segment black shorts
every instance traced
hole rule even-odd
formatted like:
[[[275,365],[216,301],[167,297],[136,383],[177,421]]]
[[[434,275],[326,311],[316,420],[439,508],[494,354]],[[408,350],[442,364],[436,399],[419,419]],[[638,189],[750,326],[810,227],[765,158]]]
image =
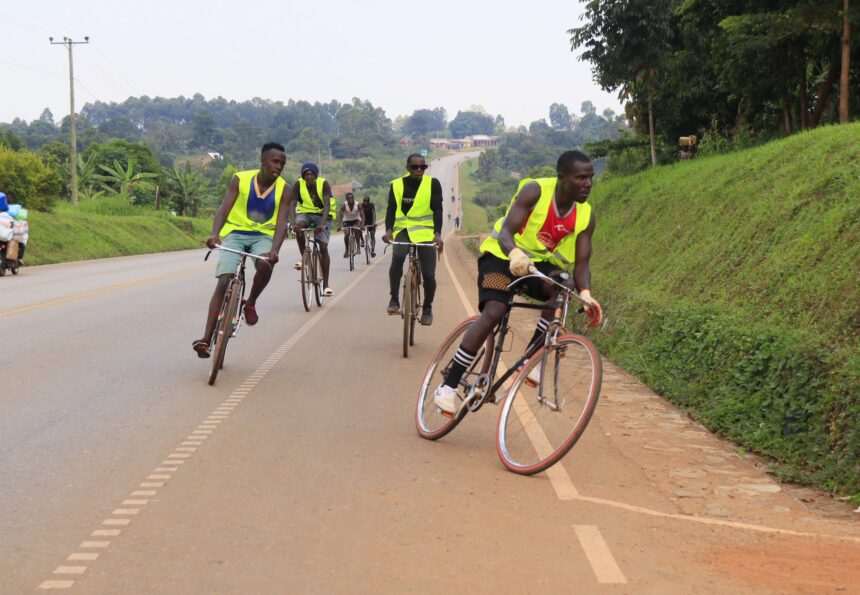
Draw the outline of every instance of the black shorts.
[[[516,292],[505,288],[517,278],[509,270],[510,261],[502,259],[490,253],[484,253],[478,260],[478,286],[479,310],[483,309],[484,303],[489,300],[508,303]],[[536,278],[531,278],[517,285],[520,291],[529,297],[542,301],[547,300],[550,296],[542,281]],[[559,267],[550,263],[538,261],[534,264],[540,272],[548,275],[560,271]]]
[[[343,221],[342,224],[342,228],[347,228],[360,227],[360,220],[351,220],[349,221]]]

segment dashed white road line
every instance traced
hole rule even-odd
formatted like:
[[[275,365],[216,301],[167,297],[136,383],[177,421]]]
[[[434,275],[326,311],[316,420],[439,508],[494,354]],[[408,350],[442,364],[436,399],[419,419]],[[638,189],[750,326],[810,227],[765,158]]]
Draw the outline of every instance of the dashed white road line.
[[[339,301],[358,285],[361,281],[382,259],[372,263],[343,290],[327,302],[327,307],[319,310],[286,341],[260,364],[252,374],[204,419],[173,452],[130,493],[131,498],[123,501],[123,506],[145,505],[149,500],[137,500],[132,498],[156,496],[158,492],[172,477],[168,472],[173,473],[198,450],[199,441],[205,439],[215,431],[224,420],[228,419],[237,406],[275,366],[332,308]],[[140,513],[140,508],[116,508],[101,526],[129,526],[131,519]],[[37,587],[44,590],[69,589],[74,586],[75,580],[48,579]],[[53,575],[83,575],[88,567],[84,565],[61,565],[53,571]],[[77,549],[106,549],[113,543],[108,540],[89,540],[81,543]],[[66,557],[67,561],[96,561],[99,554],[94,552],[75,552]],[[122,529],[96,529],[91,533],[91,537],[119,537]],[[96,292],[90,292],[86,295],[115,290],[119,285]],[[144,282],[160,277],[154,277],[137,281]],[[51,304],[45,303],[34,307],[43,307]],[[12,311],[3,314],[15,314],[19,311]],[[79,299],[82,294],[69,299]]]
[[[585,525],[574,526],[575,533],[587,557],[598,582],[605,584],[626,584],[627,580],[614,558],[599,530],[596,526]]]

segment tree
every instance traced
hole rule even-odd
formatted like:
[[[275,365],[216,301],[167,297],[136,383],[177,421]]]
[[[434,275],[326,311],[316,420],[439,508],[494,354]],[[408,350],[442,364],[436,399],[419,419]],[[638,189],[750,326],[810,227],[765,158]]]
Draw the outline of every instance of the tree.
[[[449,128],[453,137],[460,138],[477,134],[492,135],[495,127],[495,119],[489,114],[472,111],[458,111],[457,115],[449,124]]]
[[[840,85],[839,108],[839,120],[842,125],[849,122],[849,84],[851,45],[851,23],[849,17],[849,0],[843,0],[843,30],[841,44],[841,62]]]
[[[656,146],[654,126],[653,103],[655,92],[654,77],[671,48],[673,36],[673,0],[588,0],[584,17],[586,24],[569,30],[572,51],[585,47],[579,59],[592,63],[596,82],[605,90],[612,91],[620,89],[622,98],[631,94],[635,99],[646,98],[647,103],[652,165],[656,165]]]
[[[49,210],[56,200],[61,189],[61,180],[55,171],[43,163],[35,153],[25,150],[14,151],[0,146],[0,188],[14,199],[27,208],[45,211]]]
[[[549,117],[552,128],[564,130],[571,130],[573,126],[573,121],[567,107],[564,104],[554,103],[549,107]]]
[[[211,147],[215,140],[215,131],[216,127],[214,118],[208,110],[203,109],[196,112],[193,118],[192,127],[192,136],[190,144],[192,147],[203,148],[207,148]]]
[[[181,170],[175,167],[165,171],[165,176],[168,181],[169,194],[173,200],[176,213],[181,216],[188,214],[192,216],[197,216],[202,198],[206,193],[209,185],[198,170],[192,170],[190,162],[186,160],[184,169]]]
[[[495,176],[497,168],[499,165],[499,154],[497,150],[493,149],[489,149],[480,153],[478,160],[478,166],[477,173],[479,178],[487,182],[492,182]]]
[[[435,132],[443,132],[447,127],[447,115],[444,108],[440,107],[432,110],[428,109],[423,109],[415,110],[411,116],[404,122],[403,131],[407,136],[421,137],[425,137]]]
[[[55,127],[54,117],[50,109],[46,107],[41,114],[39,118],[40,121],[46,122]]]

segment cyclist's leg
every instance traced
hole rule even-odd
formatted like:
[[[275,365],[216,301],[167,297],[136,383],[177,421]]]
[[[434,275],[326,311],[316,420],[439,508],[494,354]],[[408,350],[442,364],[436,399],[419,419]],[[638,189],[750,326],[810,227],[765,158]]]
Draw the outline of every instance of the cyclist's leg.
[[[424,298],[423,305],[426,309],[431,307],[435,296],[436,288],[436,283],[435,276],[437,260],[437,250],[429,248],[418,248],[418,255],[421,265],[422,278],[424,287]]]
[[[323,285],[324,289],[329,288],[329,281],[330,259],[328,248],[330,237],[329,225],[327,222],[324,227],[316,233],[316,237],[320,252],[320,260],[323,276]],[[322,216],[319,216],[317,228],[319,229],[322,221]]]
[[[399,287],[403,272],[404,263],[409,251],[409,247],[395,245],[393,248],[391,264],[389,270],[390,294],[393,299],[399,299]],[[408,234],[405,231],[401,231],[395,236],[394,241],[399,242],[409,242]]]
[[[304,252],[305,248],[305,243],[304,232],[297,232],[296,237],[297,245],[299,249],[299,262],[294,265],[294,268],[299,269],[301,268],[301,256]],[[307,215],[303,214],[297,214],[296,219],[296,225],[302,228],[307,227],[309,220]]]
[[[350,235],[352,232],[351,228],[346,224],[348,223],[343,223],[343,231],[344,231],[343,235],[345,247],[344,252],[343,258],[348,258],[349,254],[348,255],[349,249],[349,243]]]
[[[199,340],[194,342],[195,345],[202,341],[207,347],[207,349],[214,331],[218,316],[224,297],[227,288],[232,277],[232,272],[218,276],[215,289],[211,298],[206,320],[204,334]]]
[[[548,287],[546,283],[537,279],[531,279],[527,281],[526,290],[525,294],[534,299],[543,301],[548,304],[555,300],[558,290],[553,287]],[[549,324],[555,315],[553,309],[544,309],[540,317],[537,322],[535,330],[527,346],[527,350],[537,343],[542,341]],[[536,266],[540,272],[546,275],[553,275],[559,273],[560,269],[556,266],[546,262],[537,262]]]
[[[254,260],[256,271],[246,303],[246,308],[254,309],[257,299],[263,290],[270,281],[274,265],[261,262]],[[247,243],[248,251],[256,255],[261,255],[272,250],[272,237],[265,235],[260,236],[249,236]],[[248,317],[248,312],[246,311],[246,320]],[[250,319],[247,323],[252,324]]]

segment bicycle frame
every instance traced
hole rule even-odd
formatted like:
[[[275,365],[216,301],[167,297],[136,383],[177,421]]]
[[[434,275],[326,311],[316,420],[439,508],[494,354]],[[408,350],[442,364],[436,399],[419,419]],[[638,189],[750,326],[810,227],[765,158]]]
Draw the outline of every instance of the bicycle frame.
[[[474,413],[489,401],[495,402],[495,394],[511,376],[517,372],[522,364],[530,359],[538,350],[551,345],[556,341],[560,331],[564,330],[564,322],[567,318],[571,299],[575,299],[584,304],[588,304],[574,290],[541,273],[532,267],[532,273],[515,280],[507,286],[508,291],[528,278],[537,278],[551,283],[559,288],[554,305],[515,302],[512,296],[507,303],[507,310],[494,332],[493,350],[488,371],[480,375],[475,383],[471,385],[461,380],[468,390],[461,409],[467,408]],[[509,330],[508,322],[513,308],[521,308],[539,310],[554,309],[554,315],[545,333],[543,342],[537,342],[529,347],[523,355],[500,376],[496,378],[498,368],[504,348],[504,343]],[[542,360],[539,401],[555,410],[560,409],[557,399],[549,400],[542,394],[543,386],[543,376],[546,362]],[[541,358],[546,358],[546,350]],[[490,381],[495,378],[495,381],[490,386]]]
[[[209,250],[204,258],[206,262],[213,251],[218,250],[236,254],[240,257],[235,271],[232,276],[231,282],[238,281],[242,289],[242,295],[239,297],[244,298],[245,280],[245,268],[247,258],[251,258],[265,263],[271,267],[268,258],[237,250],[217,244],[214,248]],[[239,313],[236,317],[233,330],[231,337],[235,337],[238,333],[238,329],[242,319],[240,307]],[[229,314],[234,316],[234,313]]]

